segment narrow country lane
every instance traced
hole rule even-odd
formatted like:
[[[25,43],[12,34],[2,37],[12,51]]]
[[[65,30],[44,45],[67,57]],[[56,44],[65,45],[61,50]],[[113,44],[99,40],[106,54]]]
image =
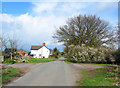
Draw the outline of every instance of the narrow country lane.
[[[62,61],[63,60],[65,59],[63,58],[61,58],[56,61],[51,62],[37,65],[37,67],[26,74],[22,77],[21,77],[8,85],[6,86],[73,86],[75,85],[76,77],[70,65],[71,64],[68,64]]]

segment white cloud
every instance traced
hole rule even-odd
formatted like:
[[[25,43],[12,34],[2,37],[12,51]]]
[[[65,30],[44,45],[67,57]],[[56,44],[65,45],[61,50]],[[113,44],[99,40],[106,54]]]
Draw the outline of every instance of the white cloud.
[[[26,14],[22,15],[16,18],[16,20],[20,21],[23,27],[25,33],[26,31],[27,35],[34,36],[50,37],[50,36],[54,31],[54,29],[55,31],[54,26],[58,26],[59,24],[63,24],[64,22],[64,17],[58,18],[52,15],[46,17],[40,16],[33,17],[28,15],[29,14]]]
[[[118,8],[118,3],[114,2],[106,2],[102,3],[104,2],[100,2],[96,5],[96,9],[99,11],[104,11],[102,10],[107,11],[105,10],[110,11],[115,8]]]
[[[63,17],[59,17],[59,18],[53,15],[47,16],[48,17],[38,16],[33,17],[30,15],[28,15],[28,13],[15,17],[13,17],[7,14],[2,14],[3,21],[2,19],[3,27],[3,31],[5,31],[9,33],[12,32],[16,33],[16,35],[17,35],[22,39],[25,41],[28,41],[25,43],[37,44],[39,43],[40,45],[40,42],[49,41],[51,42],[52,40],[52,36],[56,29],[55,28],[55,27],[59,27],[61,25],[65,24],[65,18]],[[48,43],[48,45],[51,45],[51,43]]]
[[[47,40],[49,41],[44,41],[47,45],[58,46],[62,46],[64,44],[62,42],[52,41]]]
[[[75,2],[71,3],[73,2],[66,3],[68,2],[59,2],[61,3],[55,2],[48,2],[44,3],[46,2],[40,2],[42,3],[39,2],[37,3],[32,3],[34,6],[32,10],[32,13],[30,13],[34,16],[35,16],[39,15],[37,16],[44,15],[42,16],[47,15],[54,15],[58,14],[56,15],[60,14],[64,15],[65,14],[72,14],[70,15],[75,14],[77,13],[75,11],[85,8],[89,7],[88,6],[88,3],[87,5],[84,1],[84,3]]]
[[[40,14],[44,11],[50,11],[55,8],[56,4],[57,3],[31,3],[34,5],[33,12],[34,13]]]
[[[66,12],[73,12],[73,11],[82,9],[87,7],[88,6],[84,3],[65,3],[61,5],[60,9]]]
[[[2,18],[2,20],[0,20],[0,21],[7,22],[8,23],[13,22],[12,16],[7,14],[2,14],[1,16],[0,14],[0,18]],[[6,21],[6,19],[7,19],[7,20]]]

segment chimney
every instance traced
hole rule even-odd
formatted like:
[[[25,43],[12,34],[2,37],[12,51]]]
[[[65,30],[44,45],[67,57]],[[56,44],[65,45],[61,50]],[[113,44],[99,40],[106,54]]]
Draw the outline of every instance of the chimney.
[[[43,46],[45,46],[45,43],[43,43]]]

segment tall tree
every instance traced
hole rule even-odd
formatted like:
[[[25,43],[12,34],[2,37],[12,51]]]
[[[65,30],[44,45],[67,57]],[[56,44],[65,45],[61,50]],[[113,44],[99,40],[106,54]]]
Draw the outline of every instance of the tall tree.
[[[53,53],[58,52],[60,51],[55,47],[53,50]]]
[[[13,59],[13,55],[14,53],[18,48],[19,44],[19,40],[17,39],[16,38],[13,34],[13,37],[9,37],[8,40],[9,46],[10,48],[11,60]]]
[[[11,55],[11,61],[13,59],[13,55],[14,53],[17,49],[22,47],[22,43],[21,43],[20,39],[18,39],[16,35],[14,34],[16,33],[9,34],[11,33],[7,34],[9,33],[4,33],[3,31],[2,36],[0,36],[0,43],[1,47],[0,45],[1,50],[5,51],[9,51]]]
[[[109,44],[115,42],[116,42],[114,34],[111,30],[112,28],[109,24],[109,23],[105,21],[100,19],[100,17],[96,17],[96,15],[87,15],[89,16],[84,15],[81,15],[68,19],[67,24],[62,26],[63,27],[59,27],[56,32],[53,36],[54,39],[55,37],[58,41],[59,42],[64,42],[64,44],[69,45],[73,44],[76,45],[80,45],[85,44],[87,46],[93,47],[97,47],[102,45],[105,44]]]
[[[59,51],[56,47],[53,49],[53,55],[57,58],[60,52]]]

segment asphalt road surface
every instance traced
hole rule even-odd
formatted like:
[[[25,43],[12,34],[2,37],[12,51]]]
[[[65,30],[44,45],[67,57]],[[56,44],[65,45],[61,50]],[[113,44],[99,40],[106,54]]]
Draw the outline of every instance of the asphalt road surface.
[[[76,79],[74,72],[73,72],[71,67],[70,64],[68,64],[64,62],[63,63],[64,58],[61,58],[56,61],[51,62],[47,63],[40,64],[32,70],[24,75],[25,76],[21,77],[18,79],[14,81],[8,85],[6,86],[74,86]]]
[[[62,57],[57,60],[58,61],[64,61],[65,59],[66,58]]]

